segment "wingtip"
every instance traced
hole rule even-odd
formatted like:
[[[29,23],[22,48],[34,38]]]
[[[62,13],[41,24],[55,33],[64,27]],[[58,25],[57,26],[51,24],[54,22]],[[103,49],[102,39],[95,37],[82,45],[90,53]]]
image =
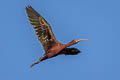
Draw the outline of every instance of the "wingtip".
[[[31,8],[31,5],[29,3],[28,8]]]
[[[29,4],[29,5],[26,6],[26,9],[31,8],[33,7]]]

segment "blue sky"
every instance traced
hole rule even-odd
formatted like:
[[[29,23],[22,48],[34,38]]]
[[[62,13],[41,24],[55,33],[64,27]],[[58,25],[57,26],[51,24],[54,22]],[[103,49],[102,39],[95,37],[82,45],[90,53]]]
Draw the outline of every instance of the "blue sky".
[[[120,24],[120,9],[119,0],[1,0],[0,3],[0,59],[0,80],[56,80],[120,80],[119,74],[120,74],[119,44]],[[43,55],[44,51],[41,46],[40,42],[38,40],[32,25],[30,25],[27,15],[25,11],[25,7],[29,4],[43,16],[49,23],[51,25],[57,39],[58,40],[63,43],[67,43],[74,39],[87,38],[90,40],[87,42],[85,41],[73,46],[81,50],[82,52],[81,54],[74,56],[67,56],[61,55],[51,59],[47,60],[32,68],[30,68],[30,64],[39,59]]]

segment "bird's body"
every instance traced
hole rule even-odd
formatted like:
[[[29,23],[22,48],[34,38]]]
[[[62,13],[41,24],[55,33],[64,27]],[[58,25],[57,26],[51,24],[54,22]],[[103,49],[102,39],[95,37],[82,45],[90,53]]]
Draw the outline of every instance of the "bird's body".
[[[31,65],[31,67],[46,59],[54,57],[61,54],[70,55],[75,55],[79,53],[80,51],[78,49],[74,48],[68,48],[68,47],[77,43],[82,40],[86,40],[88,39],[73,40],[69,43],[67,44],[63,44],[57,41],[54,35],[50,26],[44,18],[39,14],[30,6],[28,6],[27,8],[26,6],[26,11],[27,13],[31,24],[33,25],[39,40],[40,40],[41,43],[45,51],[44,55],[36,62],[35,63]]]

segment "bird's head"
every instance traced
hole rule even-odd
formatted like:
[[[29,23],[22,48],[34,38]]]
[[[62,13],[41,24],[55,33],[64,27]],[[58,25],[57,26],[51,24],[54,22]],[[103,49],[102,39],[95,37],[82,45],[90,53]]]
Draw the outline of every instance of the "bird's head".
[[[80,40],[75,39],[71,41],[71,43],[76,44],[81,41],[84,41],[89,39],[78,39]]]

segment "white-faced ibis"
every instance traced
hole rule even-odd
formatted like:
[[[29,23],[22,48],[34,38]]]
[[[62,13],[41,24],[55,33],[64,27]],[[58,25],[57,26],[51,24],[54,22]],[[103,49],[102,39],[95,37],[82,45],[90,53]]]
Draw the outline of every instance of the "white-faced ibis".
[[[29,18],[31,24],[33,25],[39,40],[40,40],[41,43],[45,51],[45,54],[37,61],[33,64],[32,63],[31,67],[41,62],[42,61],[47,59],[50,58],[54,57],[61,54],[70,55],[75,55],[81,52],[79,51],[81,50],[79,50],[75,48],[68,48],[68,47],[77,43],[83,40],[87,40],[89,39],[85,39],[73,40],[67,44],[63,44],[57,41],[54,35],[50,26],[44,18],[39,14],[38,14],[30,5],[26,7],[26,11]]]

